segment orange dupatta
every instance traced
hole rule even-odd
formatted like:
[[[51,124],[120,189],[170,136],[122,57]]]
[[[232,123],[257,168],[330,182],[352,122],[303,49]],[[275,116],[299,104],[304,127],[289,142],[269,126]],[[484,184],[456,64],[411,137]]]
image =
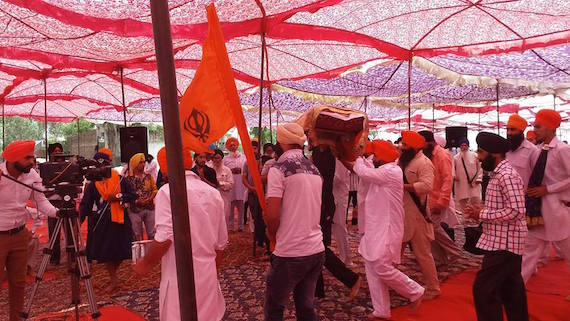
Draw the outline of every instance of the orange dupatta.
[[[112,171],[111,177],[102,181],[96,181],[95,186],[103,199],[107,201],[110,196],[115,195],[121,192],[120,177],[117,171],[113,170]],[[124,224],[124,211],[119,201],[114,201],[110,203],[109,201],[111,210],[111,221],[120,224]]]

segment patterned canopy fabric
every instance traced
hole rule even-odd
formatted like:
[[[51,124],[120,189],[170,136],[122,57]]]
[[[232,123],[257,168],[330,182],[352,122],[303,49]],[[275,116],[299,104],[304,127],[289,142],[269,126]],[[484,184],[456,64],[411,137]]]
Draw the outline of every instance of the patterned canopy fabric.
[[[315,104],[327,103],[364,109],[380,123],[396,116],[407,117],[408,85],[412,109],[419,111],[436,106],[471,104],[475,106],[487,106],[492,101],[546,94],[568,99],[567,90],[570,86],[570,2],[565,0],[532,0],[510,1],[488,0],[419,0],[415,1],[323,0],[260,1],[262,8],[253,0],[215,0],[238,90],[242,92],[245,115],[252,123],[259,111],[259,92],[255,92],[261,73],[261,33],[265,35],[266,47],[265,94],[271,86],[273,107],[280,117],[291,118]],[[6,114],[43,119],[46,99],[49,121],[69,121],[82,116],[99,120],[114,120],[126,107],[131,121],[161,121],[156,98],[159,94],[149,0],[0,0],[0,99]],[[201,58],[201,43],[207,31],[205,7],[211,0],[169,0],[178,91],[180,97],[191,81]],[[269,95],[264,94],[264,123],[269,117]],[[559,107],[568,106],[563,99]]]

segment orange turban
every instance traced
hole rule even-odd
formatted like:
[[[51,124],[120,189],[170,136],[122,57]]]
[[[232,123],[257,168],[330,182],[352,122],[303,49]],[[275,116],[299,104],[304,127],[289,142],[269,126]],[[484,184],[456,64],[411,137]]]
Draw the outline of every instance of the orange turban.
[[[34,153],[35,147],[35,142],[32,140],[26,140],[24,141],[16,141],[11,143],[6,147],[2,153],[2,157],[6,161],[11,162],[15,162],[24,159],[28,155]]]
[[[512,127],[518,129],[523,132],[524,132],[528,124],[526,120],[517,114],[512,114],[509,118],[507,125],[507,127]]]
[[[239,146],[239,142],[237,138],[233,137],[231,137],[227,139],[225,143],[225,147],[228,148],[230,144],[230,143],[234,142],[235,143]]]
[[[158,151],[157,156],[157,161],[159,165],[160,169],[160,170],[163,174],[167,174],[167,166],[166,149],[167,148],[163,147]]]
[[[383,140],[376,140],[371,143],[374,154],[377,158],[387,163],[393,162],[400,156],[397,150],[391,142]]]
[[[533,130],[529,130],[526,135],[527,140],[530,139],[535,139],[536,137],[536,135],[534,131]]]
[[[535,122],[548,128],[552,129],[556,129],[560,126],[561,122],[561,117],[559,113],[554,110],[548,109],[542,109],[536,114],[536,118]]]
[[[113,152],[108,148],[102,147],[104,148],[100,148],[99,147],[98,152],[103,153],[109,156],[109,158],[112,162],[113,156]]]
[[[421,149],[424,147],[425,143],[425,138],[421,135],[416,132],[412,131],[402,131],[401,135],[402,137],[402,143],[403,143],[415,149]]]

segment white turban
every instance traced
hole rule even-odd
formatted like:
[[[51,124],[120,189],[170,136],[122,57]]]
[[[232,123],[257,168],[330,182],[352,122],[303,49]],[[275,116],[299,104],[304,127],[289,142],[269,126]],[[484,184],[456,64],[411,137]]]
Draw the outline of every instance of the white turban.
[[[446,140],[443,136],[437,135],[435,135],[434,138],[437,144],[441,146],[439,147],[445,148],[446,144]]]
[[[286,123],[277,127],[277,141],[282,144],[297,145],[303,146],[306,140],[306,135],[305,135],[302,127],[296,123]]]

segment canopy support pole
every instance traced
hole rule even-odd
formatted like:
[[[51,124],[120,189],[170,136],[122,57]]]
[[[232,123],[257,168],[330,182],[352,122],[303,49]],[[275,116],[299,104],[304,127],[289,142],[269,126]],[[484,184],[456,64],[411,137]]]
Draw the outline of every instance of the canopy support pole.
[[[5,113],[5,106],[3,101],[2,104],[2,145],[3,151],[5,148]]]
[[[165,140],[167,154],[168,176],[170,188],[175,253],[181,320],[186,321],[197,321],[197,311],[190,225],[188,213],[187,192],[184,167],[183,162],[182,143],[174,61],[170,23],[170,14],[167,0],[150,0],[151,12],[161,101]]]
[[[553,94],[553,109],[556,110],[556,94]]]
[[[43,78],[44,90],[44,128],[45,148],[45,155],[46,163],[49,159],[48,150],[48,137],[47,110],[47,82],[46,78]]]
[[[478,112],[478,130],[481,131],[481,112]]]
[[[259,109],[258,130],[258,135],[259,145],[258,152],[256,156],[260,159],[261,153],[261,147],[263,146],[262,137],[262,115],[263,99],[264,77],[265,62],[266,58],[265,56],[266,50],[266,13],[263,5],[260,0],[256,0],[256,4],[257,4],[261,12],[262,16],[260,30],[261,28],[261,58],[260,81],[259,91],[260,93]],[[254,247],[254,257],[255,255],[255,245]]]
[[[125,98],[124,81],[123,68],[121,65],[120,70],[121,87],[122,99],[123,114],[124,122],[124,127],[128,127],[127,124],[127,114]]]
[[[435,104],[432,104],[432,132],[435,132],[435,122],[436,124],[435,117]]]
[[[411,130],[411,86],[412,66],[412,58],[410,58],[408,62],[408,130]]]
[[[501,135],[501,126],[500,122],[501,116],[500,118],[499,97],[499,80],[497,79],[496,91],[497,93],[497,135]]]
[[[271,87],[268,88],[269,100],[269,125],[270,143],[273,144],[273,136],[272,117],[272,100],[271,91]]]
[[[77,118],[77,146],[78,150],[77,154],[79,155],[81,154],[80,147],[80,127],[79,120],[81,119]]]

